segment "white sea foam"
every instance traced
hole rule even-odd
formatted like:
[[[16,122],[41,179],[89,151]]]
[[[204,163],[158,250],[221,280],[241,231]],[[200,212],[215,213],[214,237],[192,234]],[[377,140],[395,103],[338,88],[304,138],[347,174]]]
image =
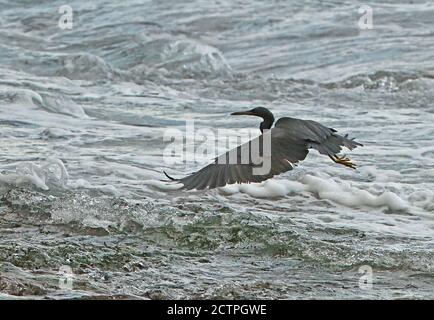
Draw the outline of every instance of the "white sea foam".
[[[264,198],[283,197],[292,194],[298,194],[305,193],[313,195],[321,199],[333,201],[338,204],[350,207],[385,207],[392,210],[408,210],[409,204],[395,193],[387,191],[377,194],[367,190],[361,189],[341,180],[335,180],[331,178],[323,178],[307,174],[297,181],[272,179],[259,184],[252,184],[232,185],[221,188],[222,193],[233,194],[239,192],[247,194],[253,197]]]
[[[8,185],[17,186],[34,186],[37,188],[44,190],[50,190],[49,181],[55,185],[64,186],[68,183],[69,175],[62,161],[55,158],[48,158],[46,162],[39,165],[32,162],[21,163],[17,165],[15,173],[10,173],[0,174],[0,182]],[[57,173],[54,169],[57,169]]]
[[[168,183],[168,182],[157,180],[148,180],[143,182],[146,185],[152,186],[164,191],[177,190],[181,188],[183,186],[180,184]]]
[[[48,110],[59,113],[73,116],[79,118],[88,118],[84,110],[81,106],[65,96],[59,97],[55,97],[48,95],[43,95],[43,107]]]
[[[115,186],[111,185],[103,185],[93,184],[88,181],[84,179],[76,179],[78,180],[71,181],[69,185],[70,188],[75,189],[91,189],[100,191],[106,193],[119,196],[120,194],[121,193],[117,190]]]

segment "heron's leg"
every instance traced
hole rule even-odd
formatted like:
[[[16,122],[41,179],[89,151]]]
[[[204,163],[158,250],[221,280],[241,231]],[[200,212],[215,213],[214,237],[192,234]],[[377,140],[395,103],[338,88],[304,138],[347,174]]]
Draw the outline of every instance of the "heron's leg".
[[[332,155],[334,156],[329,156],[331,160],[332,160],[336,163],[346,166],[353,169],[356,169],[356,164],[353,163],[349,158],[344,156],[340,157],[336,155]]]

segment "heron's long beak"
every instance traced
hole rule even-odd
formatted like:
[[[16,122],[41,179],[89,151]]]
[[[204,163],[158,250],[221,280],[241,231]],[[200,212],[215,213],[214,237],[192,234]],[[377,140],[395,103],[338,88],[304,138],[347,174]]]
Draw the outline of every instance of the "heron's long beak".
[[[230,114],[232,115],[256,115],[251,111],[239,111],[241,112],[236,112]]]

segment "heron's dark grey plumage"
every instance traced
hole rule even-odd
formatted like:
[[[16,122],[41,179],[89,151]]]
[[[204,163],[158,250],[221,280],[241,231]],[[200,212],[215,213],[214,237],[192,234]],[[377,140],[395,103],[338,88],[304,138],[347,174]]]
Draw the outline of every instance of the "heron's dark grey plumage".
[[[284,117],[279,119],[271,130],[271,169],[269,173],[264,175],[253,175],[253,169],[256,165],[250,160],[248,164],[241,164],[241,149],[243,145],[237,146],[237,164],[229,164],[229,160],[224,164],[217,160],[221,157],[228,159],[230,151],[216,158],[214,162],[194,173],[181,179],[174,179],[165,173],[168,178],[183,184],[183,189],[189,190],[194,189],[201,190],[207,188],[213,188],[225,186],[225,184],[259,182],[264,181],[274,176],[293,169],[294,165],[305,159],[310,148],[316,149],[321,154],[329,156],[335,162],[352,168],[356,167],[349,159],[337,156],[344,146],[350,150],[363,145],[346,136],[338,135],[336,130],[311,120],[305,120],[288,117]],[[252,115],[262,117],[264,121],[260,125],[261,133],[265,129],[270,129],[274,121],[274,116],[268,109],[260,107],[248,111],[232,113],[235,115]],[[262,147],[263,134],[245,143],[250,144],[256,140]]]

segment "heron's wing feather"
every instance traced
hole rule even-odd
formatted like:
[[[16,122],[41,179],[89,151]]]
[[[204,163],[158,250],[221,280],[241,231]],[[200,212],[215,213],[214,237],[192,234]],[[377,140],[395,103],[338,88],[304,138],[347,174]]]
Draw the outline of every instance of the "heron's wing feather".
[[[250,146],[247,150],[251,150],[253,143],[259,143],[259,150],[262,150],[263,136],[257,137],[223,154],[216,159],[214,163],[208,165],[196,172],[177,181],[184,185],[183,188],[188,190],[195,189],[199,190],[207,188],[213,188],[225,186],[225,184],[259,182],[264,181],[274,176],[292,169],[294,164],[304,159],[308,152],[308,145],[306,140],[294,139],[287,135],[284,129],[278,128],[274,128],[270,132],[271,136],[270,140],[271,144],[270,149],[271,153],[268,157],[270,161],[270,170],[262,174],[258,174],[254,169],[262,166],[262,163],[257,164],[250,155],[248,161],[242,161],[241,151],[243,147]],[[236,163],[230,159],[230,153],[236,152]],[[225,163],[219,160],[226,159]]]
[[[308,139],[308,147],[316,149],[319,153],[331,156],[335,155],[341,151],[343,146],[351,150],[359,146],[363,145],[347,137],[347,135],[343,136],[339,135],[335,129],[327,127],[317,122],[310,120],[305,120],[286,117],[279,119],[276,123],[276,127],[286,129],[293,139],[297,140]]]

